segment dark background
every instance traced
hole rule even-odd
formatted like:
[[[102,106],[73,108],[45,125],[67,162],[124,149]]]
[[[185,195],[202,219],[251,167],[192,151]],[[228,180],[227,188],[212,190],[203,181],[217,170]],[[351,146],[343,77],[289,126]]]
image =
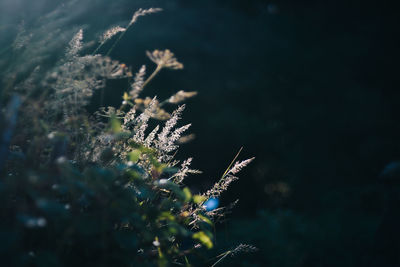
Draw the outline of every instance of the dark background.
[[[198,91],[199,95],[187,103],[184,120],[194,123],[191,132],[196,133],[196,140],[180,148],[177,158],[194,157],[194,166],[204,173],[187,179],[193,190],[206,190],[219,178],[240,147],[245,146],[240,158],[256,157],[255,161],[242,173],[241,177],[220,200],[225,205],[239,198],[240,202],[227,221],[218,227],[217,246],[221,251],[241,242],[255,244],[261,251],[225,261],[225,265],[256,266],[400,266],[400,213],[399,204],[400,178],[398,174],[400,156],[399,25],[399,9],[396,4],[386,1],[316,1],[210,0],[196,1],[182,0],[98,1],[82,0],[75,11],[81,13],[71,23],[70,27],[85,24],[88,40],[112,24],[126,23],[137,8],[163,7],[162,13],[143,18],[127,33],[112,56],[125,62],[136,70],[145,63],[149,70],[153,67],[145,55],[146,50],[170,48],[185,66],[183,71],[164,71],[149,86],[143,94],[164,99],[179,90]],[[18,23],[23,19],[27,25],[63,1],[20,1],[0,0],[1,25]],[[126,89],[111,83],[107,94],[108,104],[119,105],[121,92]]]

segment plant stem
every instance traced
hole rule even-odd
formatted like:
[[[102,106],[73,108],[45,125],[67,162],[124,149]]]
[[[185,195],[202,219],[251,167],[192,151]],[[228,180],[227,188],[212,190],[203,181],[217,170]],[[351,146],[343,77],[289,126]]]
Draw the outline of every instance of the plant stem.
[[[226,252],[224,256],[223,256],[216,262],[212,265],[209,267],[214,267],[215,266],[226,257],[231,253],[231,251],[227,251],[229,252]]]
[[[184,257],[185,261],[187,267],[191,266],[189,262],[187,256],[186,258],[186,254]]]
[[[244,147],[241,147],[236,155],[228,167],[225,171],[221,178],[225,177],[225,176],[228,172],[231,167],[241,152],[243,148]]]
[[[101,42],[99,46],[93,51],[91,55],[97,54],[96,53],[105,43],[106,42]]]
[[[154,71],[147,79],[144,83],[143,82],[142,88],[146,86],[155,76],[162,68],[162,65],[158,64],[156,69]]]
[[[105,95],[104,89],[105,91],[104,86],[102,89],[101,87],[100,98],[100,107],[104,106],[103,105],[104,99],[104,93]]]
[[[106,54],[106,56],[110,56],[109,55],[115,47],[117,43],[118,43],[128,30],[130,28],[128,27],[127,29],[120,34],[118,38],[114,43],[111,48],[110,48]]]

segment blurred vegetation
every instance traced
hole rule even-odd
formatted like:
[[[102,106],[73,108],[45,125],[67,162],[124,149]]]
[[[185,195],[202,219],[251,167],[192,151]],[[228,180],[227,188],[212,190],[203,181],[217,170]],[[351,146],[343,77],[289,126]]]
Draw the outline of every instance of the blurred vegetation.
[[[168,266],[173,265],[200,266],[210,259],[208,250],[214,248],[215,223],[225,216],[234,205],[219,207],[218,198],[237,178],[236,174],[252,160],[236,161],[240,151],[216,184],[204,193],[194,194],[183,182],[188,175],[201,172],[190,168],[192,157],[181,161],[175,158],[179,145],[192,138],[183,135],[191,125],[176,127],[185,106],[181,105],[172,112],[167,111],[170,107],[198,94],[181,90],[161,102],[155,97],[138,98],[144,88],[163,69],[177,70],[184,68],[170,50],[155,50],[146,54],[157,67],[148,76],[144,64],[134,76],[127,65],[108,57],[128,30],[140,17],[161,11],[157,8],[140,9],[135,12],[126,27],[112,27],[101,35],[99,41],[85,42],[83,28],[71,30],[72,38],[64,44],[64,55],[51,54],[61,47],[65,39],[56,37],[65,33],[58,28],[65,25],[64,7],[60,6],[40,19],[36,28],[26,31],[24,21],[20,24],[14,41],[3,51],[1,104],[0,131],[0,214],[1,262],[6,266],[81,266],[85,265],[108,266]],[[128,85],[120,97],[119,107],[103,107],[106,85],[109,80],[124,80]],[[224,255],[234,255],[244,252],[252,252],[257,249],[251,245],[241,244],[216,257],[214,265],[222,261]],[[159,120],[164,121],[163,126],[158,125]],[[89,110],[97,106],[95,113]],[[100,98],[93,97],[97,91]]]
[[[46,45],[46,50],[56,52],[46,54],[42,66],[52,65],[73,34],[83,25],[87,39],[97,39],[101,30],[130,18],[132,11],[140,7],[162,6],[166,11],[140,22],[110,55],[136,70],[147,60],[143,51],[171,47],[185,62],[185,69],[179,72],[164,71],[146,89],[149,95],[156,95],[161,99],[166,99],[178,90],[190,88],[199,92],[198,97],[191,101],[183,119],[194,122],[192,129],[197,138],[179,151],[178,158],[187,158],[193,150],[196,158],[192,165],[203,170],[198,179],[187,179],[187,185],[196,193],[203,191],[216,182],[213,178],[229,160],[241,144],[245,145],[244,156],[257,156],[257,160],[243,174],[246,178],[238,181],[220,200],[221,205],[241,197],[230,222],[216,226],[216,251],[223,252],[238,240],[256,245],[261,251],[249,257],[231,259],[227,256],[221,264],[229,265],[270,266],[399,266],[399,227],[399,185],[395,178],[387,180],[381,174],[385,167],[399,159],[400,146],[398,117],[399,81],[397,73],[398,43],[397,27],[399,23],[398,2],[354,1],[233,0],[199,1],[175,0],[166,1],[150,0],[120,0],[114,1],[94,0],[63,6],[68,19],[63,24],[54,26],[64,29],[65,34],[56,34],[59,44]],[[0,4],[0,17],[1,49],[13,42],[18,27],[23,19],[28,33],[38,25],[33,23],[41,15],[53,10],[58,1],[38,0],[33,2],[18,0],[2,0]],[[125,80],[109,80],[104,94],[105,104],[118,107],[127,84]],[[12,55],[9,50],[0,57],[1,70],[6,69]],[[101,96],[98,90],[87,110],[96,112]],[[26,61],[22,60],[17,64],[18,68],[26,67]]]

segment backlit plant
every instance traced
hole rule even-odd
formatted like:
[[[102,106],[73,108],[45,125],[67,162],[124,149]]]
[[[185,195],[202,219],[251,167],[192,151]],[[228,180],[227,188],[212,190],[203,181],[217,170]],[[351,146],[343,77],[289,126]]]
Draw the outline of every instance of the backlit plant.
[[[116,26],[102,34],[95,52],[83,53],[91,47],[83,44],[84,30],[79,28],[67,46],[65,55],[49,68],[39,67],[40,60],[27,63],[32,69],[5,68],[1,105],[8,104],[2,109],[0,145],[0,201],[0,234],[2,241],[0,252],[6,265],[64,266],[82,265],[105,266],[202,265],[205,260],[201,252],[214,247],[214,224],[233,205],[218,208],[218,197],[238,177],[234,176],[253,159],[236,162],[237,155],[220,179],[211,189],[202,194],[195,194],[183,183],[186,176],[200,172],[190,168],[192,157],[181,161],[174,157],[180,143],[189,138],[183,135],[191,125],[177,126],[185,105],[178,106],[172,114],[165,109],[165,105],[177,105],[198,93],[179,91],[162,102],[156,97],[138,98],[146,85],[164,68],[177,70],[184,67],[170,50],[155,50],[146,54],[156,65],[155,70],[147,77],[144,64],[134,76],[129,66],[108,57],[119,41],[140,16],[160,11],[160,9],[140,9],[133,16],[127,27]],[[125,90],[119,107],[100,107],[93,115],[86,109],[92,100],[96,90],[105,91],[106,82],[112,79],[124,79],[130,81],[130,86]],[[14,54],[24,56],[21,50],[30,46],[37,47],[42,40],[35,40],[35,33],[29,35],[22,29],[15,42]],[[255,251],[254,247],[243,244],[220,255],[217,263],[228,255],[234,255],[241,251]],[[108,41],[113,42],[109,50],[103,51]],[[166,121],[159,124],[153,121]]]

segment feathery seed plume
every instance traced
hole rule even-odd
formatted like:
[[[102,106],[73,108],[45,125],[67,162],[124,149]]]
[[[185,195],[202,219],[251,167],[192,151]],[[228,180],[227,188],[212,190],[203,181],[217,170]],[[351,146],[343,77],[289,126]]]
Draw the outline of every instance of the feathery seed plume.
[[[177,104],[181,102],[182,102],[188,98],[190,98],[197,95],[197,92],[195,91],[190,92],[186,92],[182,90],[180,90],[175,94],[170,97],[167,101],[172,104]]]
[[[136,11],[132,17],[132,18],[128,26],[129,27],[135,23],[140,16],[144,16],[149,14],[156,13],[162,11],[162,9],[160,8],[154,8],[144,9],[140,8],[140,9]]]
[[[135,120],[136,125],[134,129],[135,135],[133,138],[134,141],[138,143],[142,143],[144,142],[145,130],[146,130],[148,126],[148,122],[150,118],[152,113],[154,113],[154,109],[156,105],[156,97],[154,97],[148,106],[144,111],[143,113],[138,116]]]
[[[233,175],[237,173],[246,166],[252,161],[254,160],[254,157],[240,162],[236,162],[234,166],[228,171],[228,173]]]
[[[167,152],[169,150],[168,147],[169,141],[168,136],[170,133],[172,129],[177,123],[177,122],[180,118],[180,116],[186,105],[182,105],[177,108],[172,114],[171,118],[166,122],[160,134],[158,134],[158,143],[157,145],[160,150],[163,151]]]
[[[83,33],[83,29],[80,29],[74,36],[69,43],[69,45],[66,52],[66,58],[70,60],[71,60],[76,57],[77,57],[79,52],[82,48]]]
[[[144,142],[144,145],[148,147],[151,147],[152,144],[159,129],[159,125],[158,124],[146,138]]]
[[[100,43],[104,43],[108,40],[110,39],[117,34],[121,32],[127,31],[125,30],[127,29],[119,26],[116,26],[109,29],[105,32],[103,34],[100,39]]]
[[[172,177],[174,180],[174,182],[179,184],[183,182],[184,178],[189,174],[196,174],[201,173],[201,171],[189,168],[193,159],[194,158],[189,158],[185,160],[184,160],[179,171]]]
[[[131,86],[131,92],[130,90],[129,95],[132,99],[136,99],[139,95],[143,88],[144,81],[144,77],[146,73],[146,69],[145,65],[142,65],[142,66],[138,72],[136,73],[134,81]]]

